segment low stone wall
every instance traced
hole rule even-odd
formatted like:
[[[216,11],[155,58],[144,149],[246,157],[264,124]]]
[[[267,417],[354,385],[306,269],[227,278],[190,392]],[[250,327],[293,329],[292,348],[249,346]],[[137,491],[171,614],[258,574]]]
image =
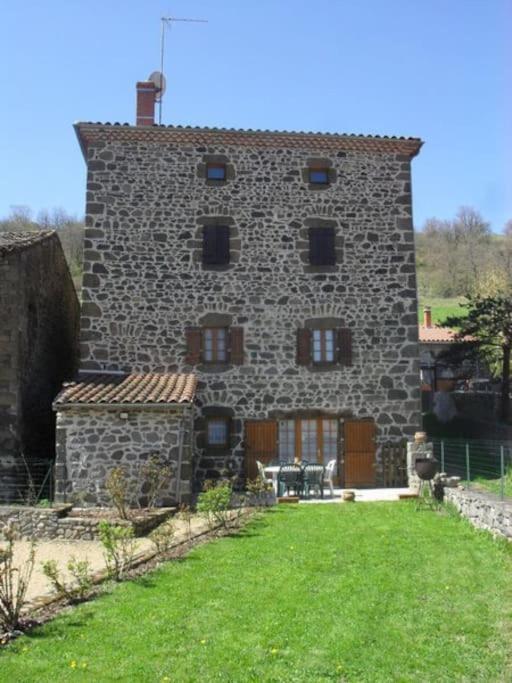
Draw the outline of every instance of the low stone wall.
[[[512,502],[503,502],[495,495],[488,493],[484,493],[458,487],[459,488],[445,488],[445,501],[452,503],[462,516],[466,517],[475,527],[487,530],[496,535],[512,540]]]
[[[68,505],[45,509],[16,506],[0,506],[0,540],[5,540],[2,531],[3,525],[10,523],[15,527],[17,537],[40,540],[64,539],[69,540],[96,540],[99,536],[99,525],[101,518],[95,518],[73,515],[72,507]],[[143,516],[136,516],[130,521],[115,520],[115,525],[133,527],[135,537],[146,536],[150,531],[163,522],[174,512],[176,508],[162,508],[153,511]]]

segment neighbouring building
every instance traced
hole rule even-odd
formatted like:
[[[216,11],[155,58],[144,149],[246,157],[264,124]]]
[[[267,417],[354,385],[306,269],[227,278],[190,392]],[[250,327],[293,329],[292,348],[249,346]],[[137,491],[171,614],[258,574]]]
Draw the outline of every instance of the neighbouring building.
[[[79,304],[59,239],[54,231],[0,233],[0,501],[22,500],[28,491],[29,477],[33,477],[31,485],[38,486],[47,474],[49,461],[54,458],[55,418],[52,409],[52,402],[64,380],[72,377],[77,369],[78,343]]]
[[[146,430],[152,432],[152,447],[177,464],[179,439],[170,447],[163,437],[166,423],[188,421],[181,413],[194,414],[189,457],[186,443],[180,456],[187,469],[179,475],[184,496],[195,483],[229,470],[242,478],[256,475],[255,459],[327,461],[336,458],[341,483],[352,486],[379,483],[379,446],[390,440],[400,440],[414,433],[420,424],[418,326],[410,164],[421,148],[420,139],[355,135],[202,128],[153,125],[154,90],[151,83],[138,84],[139,125],[79,123],[74,126],[88,167],[81,342],[81,402],[68,393],[65,407],[57,400],[61,497],[72,495],[79,472],[102,471],[111,464],[144,459],[150,450]],[[84,399],[90,386],[149,381],[190,383],[191,392],[156,402],[109,400],[108,387],[101,401]],[[162,433],[145,422],[148,410],[158,411]],[[101,485],[92,483],[89,497],[101,497]]]

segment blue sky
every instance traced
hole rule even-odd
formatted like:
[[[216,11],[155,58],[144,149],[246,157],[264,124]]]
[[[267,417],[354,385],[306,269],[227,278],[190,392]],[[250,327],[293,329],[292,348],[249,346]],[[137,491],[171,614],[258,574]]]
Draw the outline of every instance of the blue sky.
[[[209,24],[176,24],[168,35],[166,66],[168,86],[162,122],[198,125],[420,136],[426,143],[413,165],[414,214],[418,228],[427,217],[451,218],[460,205],[472,205],[483,213],[497,232],[512,215],[512,130],[510,27],[512,23],[512,0],[289,0],[122,0],[22,0],[3,4],[0,25],[0,217],[13,205],[28,205],[35,211],[58,206],[82,216],[85,198],[85,167],[71,124],[77,120],[134,122],[135,83],[159,67],[160,16],[165,15],[206,18]]]

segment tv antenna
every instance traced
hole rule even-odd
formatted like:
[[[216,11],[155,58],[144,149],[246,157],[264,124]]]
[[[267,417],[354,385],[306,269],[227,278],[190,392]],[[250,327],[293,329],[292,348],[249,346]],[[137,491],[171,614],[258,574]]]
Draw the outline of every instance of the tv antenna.
[[[167,27],[171,27],[173,23],[179,22],[194,23],[208,23],[208,21],[203,19],[183,18],[168,16],[166,17],[161,17],[161,32],[160,55],[160,70],[161,78],[165,87],[164,64],[165,42],[165,31]],[[162,100],[163,90],[158,100],[159,108],[159,125],[162,121]]]

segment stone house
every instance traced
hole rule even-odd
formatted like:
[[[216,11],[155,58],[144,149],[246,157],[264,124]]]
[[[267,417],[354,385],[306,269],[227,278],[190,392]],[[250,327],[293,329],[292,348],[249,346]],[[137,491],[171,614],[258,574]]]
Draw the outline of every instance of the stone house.
[[[27,493],[27,467],[35,481],[47,472],[48,465],[39,465],[39,461],[54,459],[55,417],[52,411],[52,401],[64,380],[72,377],[77,369],[78,343],[79,304],[59,239],[54,231],[0,233],[0,501],[15,501]]]
[[[94,373],[121,373],[122,378],[157,373],[165,383],[170,376],[197,377],[190,462],[197,483],[227,469],[243,477],[256,475],[255,460],[337,460],[340,482],[348,486],[372,485],[379,481],[378,451],[381,443],[413,434],[420,424],[417,304],[410,165],[422,145],[420,139],[355,135],[221,129],[153,125],[151,83],[142,83],[138,91],[139,125],[79,123],[74,126],[87,164],[87,192],[81,344],[81,382],[96,382]],[[74,407],[64,412],[56,403],[62,445],[75,425]],[[104,401],[104,419],[115,423],[116,405]],[[82,467],[97,455],[83,442]],[[136,422],[140,417],[140,405],[121,408]],[[94,436],[95,422],[84,415],[81,423]],[[71,456],[63,444],[59,458],[64,466]]]

